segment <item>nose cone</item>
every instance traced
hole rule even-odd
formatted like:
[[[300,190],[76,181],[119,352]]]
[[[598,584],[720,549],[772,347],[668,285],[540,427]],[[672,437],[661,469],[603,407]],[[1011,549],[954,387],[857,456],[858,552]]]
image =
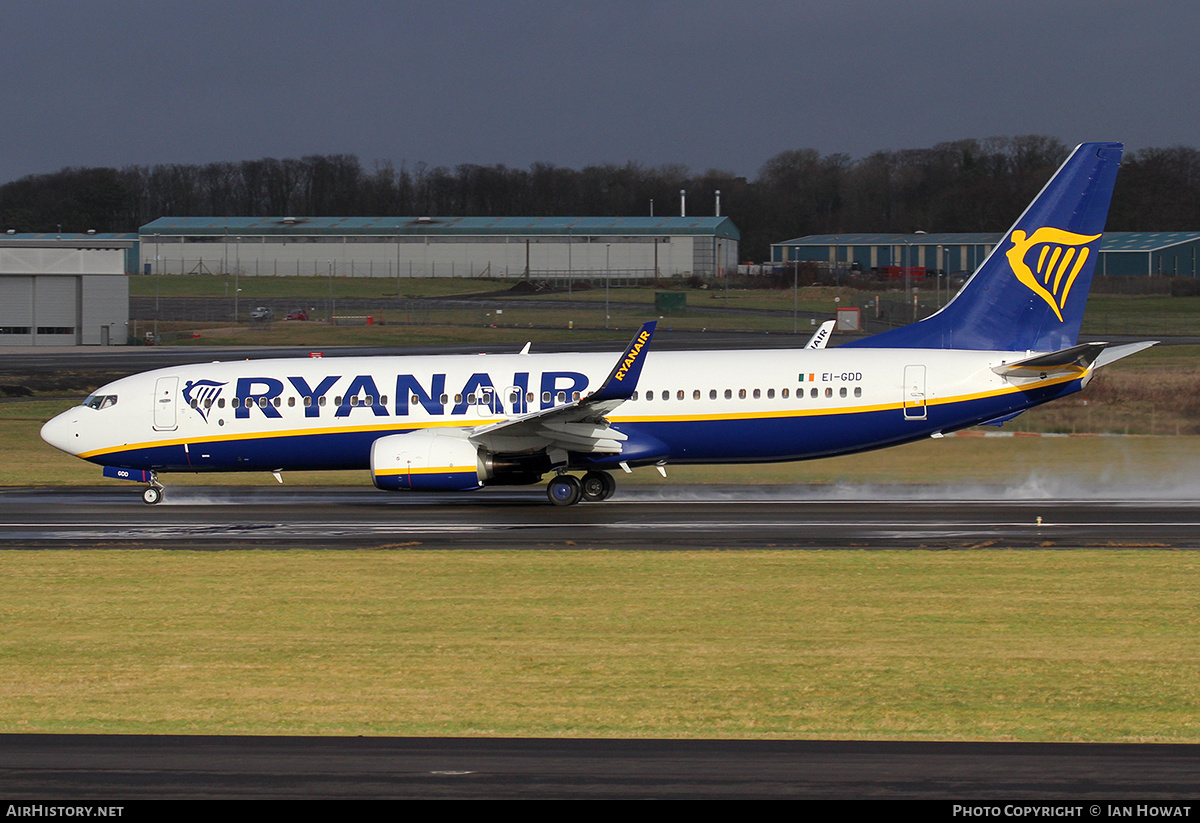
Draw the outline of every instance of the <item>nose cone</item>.
[[[49,444],[60,450],[73,455],[77,455],[79,451],[78,420],[79,413],[75,408],[54,417],[43,425],[40,433],[43,440]]]

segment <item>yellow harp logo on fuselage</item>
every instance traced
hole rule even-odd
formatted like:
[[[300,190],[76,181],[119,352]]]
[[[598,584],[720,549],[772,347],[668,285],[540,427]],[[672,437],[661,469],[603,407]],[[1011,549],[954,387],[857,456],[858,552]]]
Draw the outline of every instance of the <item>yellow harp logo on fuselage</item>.
[[[1050,227],[1040,227],[1029,236],[1022,230],[1014,230],[1011,235],[1012,247],[1005,252],[1010,265],[1019,281],[1044,300],[1062,323],[1062,312],[1073,284],[1091,254],[1088,244],[1100,237],[1100,234],[1089,236]],[[1039,245],[1035,264],[1032,269],[1025,259]]]

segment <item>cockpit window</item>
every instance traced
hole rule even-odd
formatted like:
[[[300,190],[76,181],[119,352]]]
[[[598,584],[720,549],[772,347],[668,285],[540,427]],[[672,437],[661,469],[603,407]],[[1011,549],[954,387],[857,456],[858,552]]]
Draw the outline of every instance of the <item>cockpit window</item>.
[[[108,408],[116,404],[118,399],[117,395],[97,395],[88,396],[88,398],[81,404],[87,407],[95,409],[103,409]]]

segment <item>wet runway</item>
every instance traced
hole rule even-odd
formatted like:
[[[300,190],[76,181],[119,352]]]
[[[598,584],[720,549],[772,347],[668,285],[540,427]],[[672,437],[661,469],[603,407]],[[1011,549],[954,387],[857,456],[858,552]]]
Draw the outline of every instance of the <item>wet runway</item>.
[[[165,503],[150,507],[140,501],[140,487],[0,490],[0,549],[101,547],[217,550],[244,547],[267,548],[558,549],[675,550],[698,549],[876,549],[975,550],[984,548],[1054,550],[1089,548],[1200,549],[1200,501],[1156,496],[1133,500],[1091,498],[1059,499],[993,491],[910,487],[878,489],[823,487],[625,487],[611,501],[557,508],[548,504],[541,488],[487,489],[475,494],[448,496],[392,494],[356,487],[168,487]]]

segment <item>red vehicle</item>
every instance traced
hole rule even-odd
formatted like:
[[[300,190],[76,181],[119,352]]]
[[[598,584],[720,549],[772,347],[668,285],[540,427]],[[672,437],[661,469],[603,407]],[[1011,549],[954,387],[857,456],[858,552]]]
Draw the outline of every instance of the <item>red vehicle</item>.
[[[286,315],[285,320],[307,321],[309,318],[307,313],[301,309],[297,309],[290,312]]]

